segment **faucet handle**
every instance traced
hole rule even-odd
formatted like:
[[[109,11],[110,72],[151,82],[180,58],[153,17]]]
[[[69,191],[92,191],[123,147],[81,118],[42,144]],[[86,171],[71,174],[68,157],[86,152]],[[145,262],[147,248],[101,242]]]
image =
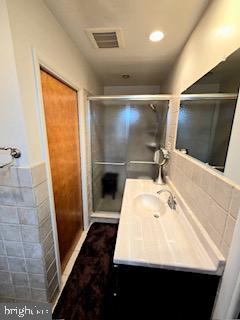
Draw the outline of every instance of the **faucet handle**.
[[[170,195],[168,199],[168,203],[169,207],[173,210],[177,210],[176,209],[177,204],[175,196]]]

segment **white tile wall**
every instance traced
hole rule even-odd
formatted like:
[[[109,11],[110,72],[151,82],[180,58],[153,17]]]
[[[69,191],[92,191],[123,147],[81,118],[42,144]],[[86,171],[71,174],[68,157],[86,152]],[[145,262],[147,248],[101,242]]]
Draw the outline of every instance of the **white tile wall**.
[[[166,148],[169,150],[173,150],[174,146],[175,148],[176,134],[178,118],[178,113],[179,103],[180,101],[178,97],[174,98],[172,98],[169,103],[169,108],[167,122],[166,142]]]
[[[58,288],[57,274],[53,241],[52,227],[50,219],[50,211],[46,178],[45,165],[42,163],[31,168],[19,168],[13,167],[6,169],[0,171],[0,278],[0,302],[5,301],[51,301]]]
[[[240,187],[236,186],[233,188],[232,195],[232,199],[230,205],[230,210],[229,208],[230,213],[233,218],[237,219],[238,213],[239,213],[240,203]]]
[[[228,252],[238,212],[240,209],[240,191],[238,186],[200,162],[178,151],[171,151],[171,160],[168,166],[168,174],[170,178],[201,223],[205,228],[212,239],[224,255],[226,256]]]

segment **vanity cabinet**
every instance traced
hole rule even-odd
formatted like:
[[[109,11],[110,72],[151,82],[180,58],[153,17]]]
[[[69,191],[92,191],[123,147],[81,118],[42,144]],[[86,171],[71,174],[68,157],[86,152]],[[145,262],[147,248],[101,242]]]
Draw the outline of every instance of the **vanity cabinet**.
[[[210,319],[219,282],[220,277],[215,275],[204,274],[144,267],[121,265],[114,265],[114,286],[113,290],[114,308],[114,319],[158,319],[166,320],[169,319],[192,319],[206,320]]]

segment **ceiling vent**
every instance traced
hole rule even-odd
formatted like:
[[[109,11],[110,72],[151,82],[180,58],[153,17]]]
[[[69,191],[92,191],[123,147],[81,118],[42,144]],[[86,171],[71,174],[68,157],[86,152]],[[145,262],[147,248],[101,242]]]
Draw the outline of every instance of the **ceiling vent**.
[[[86,31],[89,38],[92,44],[95,48],[105,49],[106,48],[122,48],[123,46],[123,39],[122,30],[120,29],[111,29],[100,28],[96,29],[87,29]]]

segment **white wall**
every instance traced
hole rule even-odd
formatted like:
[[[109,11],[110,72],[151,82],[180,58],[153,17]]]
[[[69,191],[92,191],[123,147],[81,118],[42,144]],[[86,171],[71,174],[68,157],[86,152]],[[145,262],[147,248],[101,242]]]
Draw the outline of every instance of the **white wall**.
[[[14,56],[13,47],[10,28],[8,18],[7,8],[4,0],[0,0],[0,37],[1,41],[0,52],[1,59],[0,60],[0,110],[0,147],[4,146],[15,147],[13,146],[20,148],[22,152],[22,156],[18,161],[18,163],[26,163],[28,159],[26,141],[20,96],[18,85],[15,61]]]
[[[96,76],[74,43],[66,33],[46,6],[42,0],[26,0],[22,1],[16,0],[8,0],[7,4],[16,61],[17,72],[20,88],[21,96],[23,107],[29,151],[29,163],[32,164],[42,161],[42,150],[40,136],[40,128],[36,105],[37,101],[32,54],[32,48],[35,48],[38,56],[48,65],[66,79],[70,81],[80,88],[84,88],[93,94],[102,94],[102,88]]]
[[[152,85],[139,85],[135,86],[105,86],[104,89],[104,95],[122,95],[141,94],[159,94],[160,92],[160,86]]]
[[[240,7],[240,0],[213,0],[202,18],[190,37],[168,78],[167,85],[164,89],[171,93],[180,93],[186,89],[234,51],[240,46],[240,21],[239,17]]]
[[[240,97],[239,95],[238,99],[235,112],[234,120],[232,128],[231,136],[229,144],[228,152],[225,166],[224,175],[231,179],[240,185],[240,147],[239,149],[240,141]]]

